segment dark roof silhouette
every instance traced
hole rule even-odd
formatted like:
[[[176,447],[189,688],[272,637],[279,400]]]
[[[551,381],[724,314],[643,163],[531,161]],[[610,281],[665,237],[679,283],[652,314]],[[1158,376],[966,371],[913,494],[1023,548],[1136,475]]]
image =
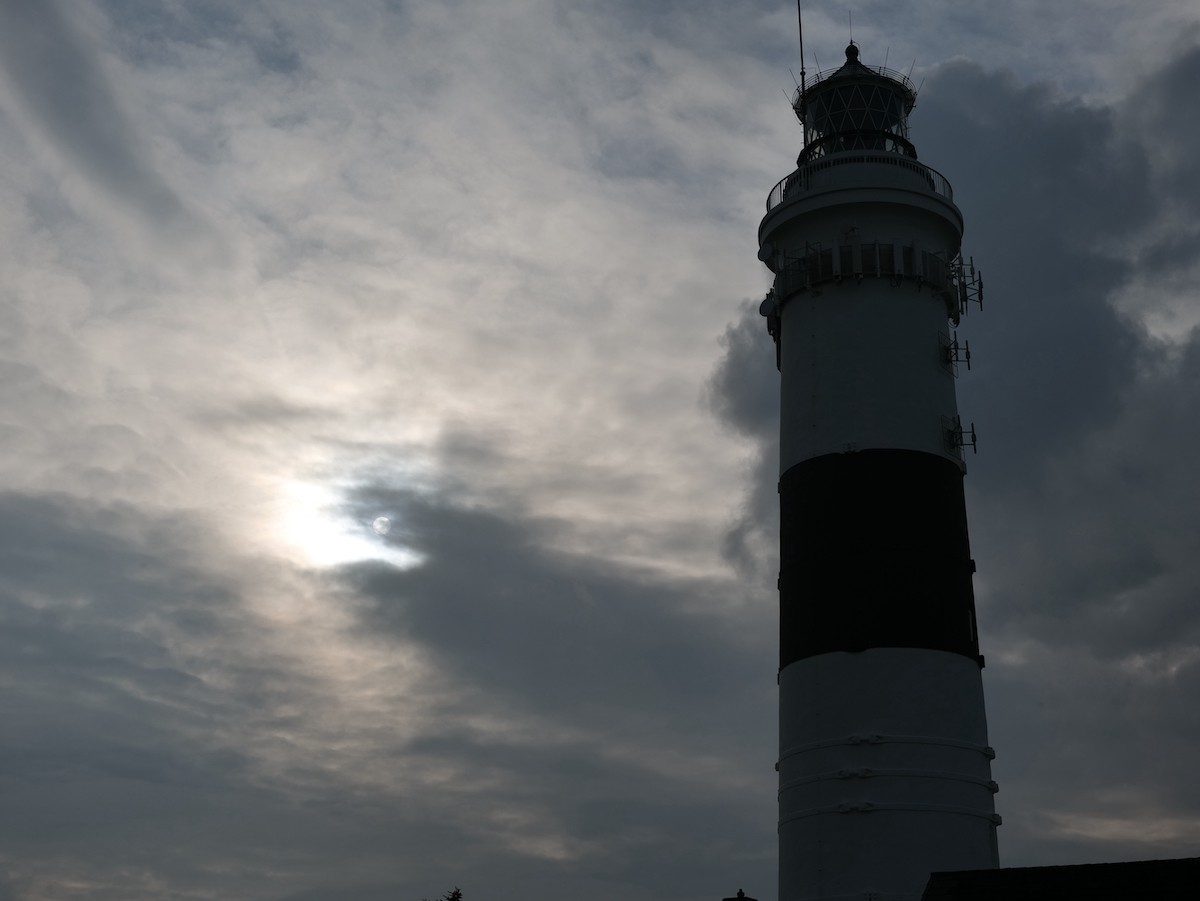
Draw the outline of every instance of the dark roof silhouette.
[[[1096,901],[1137,899],[1141,901],[1192,901],[1200,896],[1200,857],[1176,859],[933,873],[927,885],[921,901],[1068,901]]]

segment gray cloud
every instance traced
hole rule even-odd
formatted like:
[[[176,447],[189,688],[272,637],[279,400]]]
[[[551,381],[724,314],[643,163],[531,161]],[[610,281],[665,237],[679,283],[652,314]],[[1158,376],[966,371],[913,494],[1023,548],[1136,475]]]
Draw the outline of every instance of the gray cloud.
[[[494,789],[468,798],[474,808],[488,811],[495,804],[524,806],[551,830],[545,840],[567,855],[557,876],[574,894],[587,893],[585,873],[604,871],[610,880],[657,897],[693,896],[726,867],[712,856],[752,859],[772,842],[769,821],[759,821],[757,807],[770,802],[761,781],[745,777],[770,759],[770,737],[760,727],[773,708],[771,620],[763,616],[748,630],[743,616],[705,612],[712,584],[672,581],[546,548],[557,524],[367,486],[358,497],[359,518],[381,508],[399,511],[390,537],[425,554],[424,564],[406,571],[366,564],[345,571],[359,596],[370,599],[361,624],[373,634],[397,634],[415,640],[430,654],[440,675],[468,694],[470,706],[447,710],[442,730],[415,745],[409,753],[432,755],[461,772],[464,786],[480,782]],[[492,735],[467,726],[476,709],[509,722]],[[732,816],[741,826],[732,832],[719,824]],[[536,848],[535,831],[525,841]]]
[[[775,351],[756,301],[743,305],[739,318],[728,326],[721,340],[724,351],[706,386],[704,398],[709,411],[728,427],[753,440],[757,444],[746,469],[750,487],[746,498],[722,538],[723,557],[740,572],[762,587],[773,586],[777,572],[778,496],[776,489],[778,478],[779,376],[775,364]]]
[[[161,898],[164,892],[271,899],[297,884],[320,884],[321,858],[334,848],[358,870],[386,880],[392,891],[417,892],[415,882],[402,889],[385,862],[392,850],[386,837],[403,833],[408,852],[433,859],[447,832],[402,804],[389,809],[363,799],[353,802],[354,789],[263,769],[261,740],[247,741],[258,729],[282,729],[310,695],[305,679],[278,657],[261,651],[261,639],[233,584],[200,573],[194,554],[205,542],[203,530],[180,518],[147,517],[130,508],[7,494],[0,498],[0,532],[4,533],[0,613],[0,671],[6,686],[6,741],[0,755],[6,804],[0,827],[4,851],[0,856],[11,898],[37,897],[46,883],[69,878],[95,899]]]
[[[233,48],[248,50],[256,64],[266,73],[289,76],[302,70],[302,51],[291,27],[271,12],[269,3],[213,0],[202,5],[169,5],[146,0],[101,0],[101,4],[114,29],[122,36],[122,45],[131,58],[142,63],[167,61],[177,58],[181,47],[199,48],[217,41]]]
[[[748,437],[759,439],[777,433],[779,413],[779,380],[774,361],[774,349],[766,335],[765,319],[758,313],[758,301],[746,303],[737,320],[728,326],[720,341],[726,352],[710,378],[705,395],[708,407],[721,421]]]
[[[705,581],[664,581],[659,577],[547,549],[558,523],[529,521],[485,510],[430,503],[419,497],[365,488],[359,502],[359,519],[378,509],[400,510],[388,537],[425,555],[426,563],[406,571],[372,565],[356,571],[357,592],[374,600],[364,626],[408,635],[439,655],[440,664],[454,679],[485,689],[507,705],[538,704],[538,713],[581,724],[623,722],[623,729],[654,723],[664,708],[672,710],[676,729],[708,731],[712,706],[731,711],[748,707],[746,692],[761,699],[752,679],[762,671],[744,651],[769,642],[770,625],[730,636],[728,614],[715,618],[709,596],[726,590]],[[728,722],[731,739],[751,729],[753,719]]]
[[[11,87],[27,114],[37,122],[61,154],[88,174],[105,189],[132,206],[160,227],[182,224],[189,218],[182,203],[142,151],[136,131],[117,99],[92,46],[78,37],[54,2],[19,1],[5,4],[0,12],[0,63]]]
[[[1156,207],[1144,152],[1118,124],[1113,109],[1085,107],[1073,100],[1057,100],[1046,86],[1022,87],[963,62],[946,66],[927,81],[918,110],[923,127],[916,132],[921,155],[937,167],[944,159],[968,224],[964,250],[974,255],[986,276],[986,315],[969,319],[962,330],[971,337],[976,371],[960,382],[964,414],[976,405],[988,410],[984,433],[989,454],[1011,471],[1029,473],[1049,451],[1068,453],[1084,433],[1116,416],[1121,392],[1152,353],[1137,325],[1120,314],[1110,300],[1134,275],[1133,263],[1124,256],[1119,241],[1147,226]],[[993,462],[972,480],[981,483],[998,473]]]

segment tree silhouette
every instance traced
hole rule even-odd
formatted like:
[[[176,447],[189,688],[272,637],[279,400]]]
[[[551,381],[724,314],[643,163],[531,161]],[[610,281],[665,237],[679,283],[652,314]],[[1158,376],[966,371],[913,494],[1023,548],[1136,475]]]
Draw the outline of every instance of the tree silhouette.
[[[457,887],[456,887],[451,890],[446,892],[435,901],[462,901],[463,897],[461,890]],[[422,898],[422,901],[429,901],[425,898]]]

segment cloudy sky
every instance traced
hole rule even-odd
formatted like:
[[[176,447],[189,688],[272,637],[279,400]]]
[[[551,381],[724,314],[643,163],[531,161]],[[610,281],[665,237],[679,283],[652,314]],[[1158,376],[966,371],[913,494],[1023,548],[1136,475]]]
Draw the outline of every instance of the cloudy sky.
[[[785,98],[799,69],[792,5],[774,0],[461,0],[3,0],[0,4],[0,805],[0,900],[19,901],[194,899],[412,901],[461,885],[469,901],[555,897],[668,901],[775,892],[775,442],[778,390],[771,343],[755,310],[770,280],[754,255],[766,192],[793,167],[801,136]],[[1076,0],[1070,3],[857,0],[853,28],[865,62],[908,70],[922,87],[911,131],[922,158],[951,179],[968,224],[965,246],[987,273],[987,308],[964,321],[974,367],[959,380],[960,408],[981,436],[967,486],[1005,866],[1187,855],[1200,848],[1200,482],[1195,463],[1200,445],[1200,11],[1192,0]],[[848,36],[846,3],[806,4],[807,70],[838,65]]]

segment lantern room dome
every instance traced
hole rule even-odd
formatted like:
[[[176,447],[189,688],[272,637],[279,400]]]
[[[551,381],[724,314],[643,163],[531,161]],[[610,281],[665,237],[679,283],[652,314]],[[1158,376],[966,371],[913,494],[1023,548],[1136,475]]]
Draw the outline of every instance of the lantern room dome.
[[[916,158],[915,148],[908,140],[907,117],[916,103],[916,92],[906,75],[881,67],[870,67],[859,61],[859,47],[852,42],[845,50],[846,61],[840,68],[818,74],[815,79],[797,90],[792,106],[806,129],[807,142],[798,162],[803,162],[836,153],[858,150],[885,151]]]

